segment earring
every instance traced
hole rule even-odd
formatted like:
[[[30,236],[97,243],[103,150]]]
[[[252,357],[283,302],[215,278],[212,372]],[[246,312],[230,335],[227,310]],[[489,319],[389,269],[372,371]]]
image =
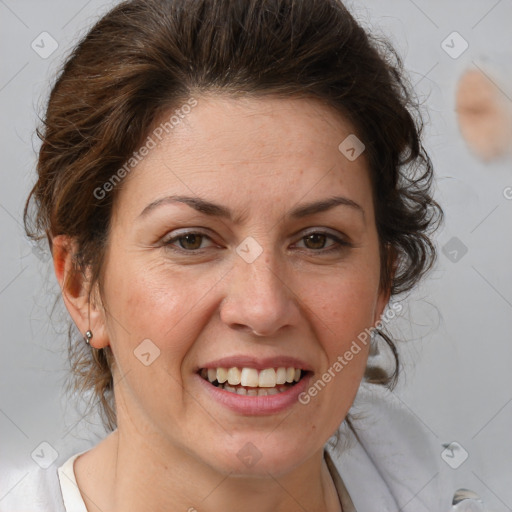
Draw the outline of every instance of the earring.
[[[92,331],[90,330],[91,329],[87,330],[84,337],[84,341],[89,345],[90,345],[90,340],[92,339],[93,335]]]
[[[89,326],[89,328],[86,332],[84,337],[84,341],[85,341],[87,345],[90,345],[90,341],[93,337],[93,334]],[[90,327],[90,300],[88,303],[88,324]]]

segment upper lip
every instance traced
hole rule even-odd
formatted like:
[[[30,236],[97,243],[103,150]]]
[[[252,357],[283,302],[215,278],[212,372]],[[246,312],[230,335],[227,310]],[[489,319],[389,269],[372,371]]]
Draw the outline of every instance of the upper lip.
[[[304,361],[303,361],[294,357],[284,356],[278,356],[263,358],[258,358],[253,356],[243,355],[234,355],[236,356],[225,357],[214,360],[197,367],[197,371],[204,368],[230,368],[234,367],[241,368],[253,368],[259,370],[271,368],[288,367],[309,371],[312,367]]]

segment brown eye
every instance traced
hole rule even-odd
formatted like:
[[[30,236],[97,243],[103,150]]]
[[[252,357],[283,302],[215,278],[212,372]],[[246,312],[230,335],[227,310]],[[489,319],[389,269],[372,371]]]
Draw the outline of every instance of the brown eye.
[[[189,232],[187,233],[183,233],[163,241],[163,245],[167,248],[178,251],[186,252],[190,252],[199,251],[205,247],[201,247],[202,243],[205,239],[210,239],[207,235],[197,232]]]
[[[178,240],[182,248],[192,250],[199,249],[202,241],[203,235],[195,234],[188,234],[182,236],[178,238]]]
[[[304,243],[306,249],[316,252],[320,255],[324,255],[333,252],[340,252],[354,245],[330,233],[324,232],[312,232],[302,237],[300,241]],[[335,242],[325,248],[328,239],[329,239]]]
[[[320,233],[315,233],[304,237],[304,238],[307,248],[312,249],[320,249],[324,248],[324,246],[328,237],[324,234]]]

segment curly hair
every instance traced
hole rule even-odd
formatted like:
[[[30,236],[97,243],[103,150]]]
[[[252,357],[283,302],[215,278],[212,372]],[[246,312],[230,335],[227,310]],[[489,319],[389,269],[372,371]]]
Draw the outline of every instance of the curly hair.
[[[56,77],[38,133],[41,143],[37,166],[38,178],[26,201],[24,215],[26,234],[37,242],[47,239],[51,250],[53,237],[64,233],[76,241],[75,271],[88,272],[92,284],[100,281],[112,210],[122,183],[100,200],[94,193],[124,164],[145,139],[154,123],[165,113],[193,96],[213,92],[218,94],[314,98],[323,102],[350,122],[364,145],[370,172],[381,262],[380,287],[396,295],[410,290],[433,265],[437,253],[430,236],[442,220],[444,212],[432,196],[433,165],[422,144],[423,123],[420,106],[405,73],[402,60],[389,41],[365,31],[339,0],[134,0],[121,2],[100,19],[74,48]],[[113,357],[110,347],[90,350],[70,324],[69,349],[76,390],[92,390],[110,430],[116,425],[112,372]],[[392,375],[379,368],[368,368],[365,376],[368,381],[393,387],[399,372],[398,351],[389,334],[379,332],[393,352],[396,364]]]

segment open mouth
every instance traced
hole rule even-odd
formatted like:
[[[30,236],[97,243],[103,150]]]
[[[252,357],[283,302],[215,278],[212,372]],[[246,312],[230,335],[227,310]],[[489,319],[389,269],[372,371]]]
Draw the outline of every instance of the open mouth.
[[[234,368],[203,368],[198,371],[199,375],[216,387],[223,390],[241,395],[252,396],[263,396],[272,395],[284,392],[288,390],[298,383],[308,372],[304,370],[291,367],[268,368],[261,370],[257,370],[253,368]]]

